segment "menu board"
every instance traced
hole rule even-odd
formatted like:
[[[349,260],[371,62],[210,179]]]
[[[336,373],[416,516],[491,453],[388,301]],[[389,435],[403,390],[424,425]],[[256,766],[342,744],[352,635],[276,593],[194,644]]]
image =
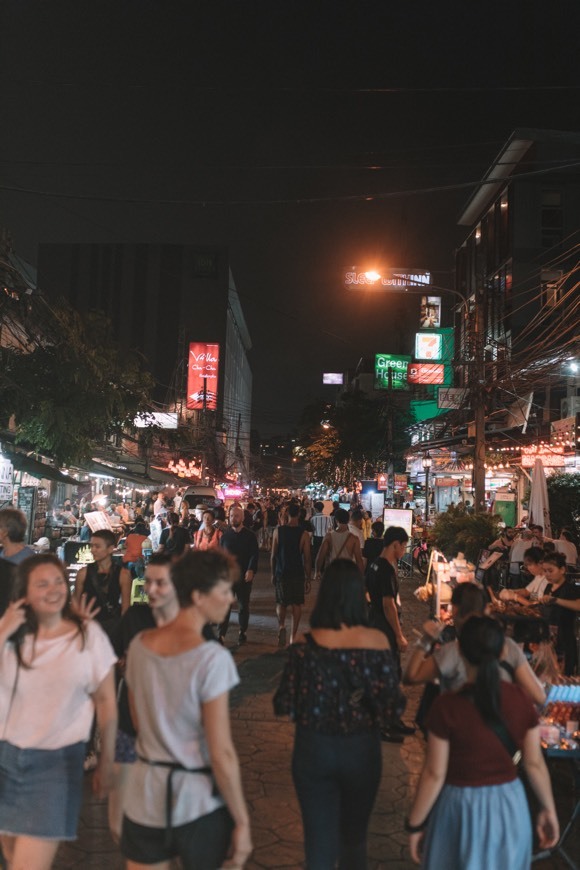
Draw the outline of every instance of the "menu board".
[[[31,543],[33,540],[32,536],[33,532],[32,524],[34,513],[36,493],[36,487],[28,486],[21,486],[18,490],[18,509],[24,513],[27,521],[27,543]]]
[[[413,512],[412,510],[397,509],[385,507],[383,513],[383,521],[386,529],[393,526],[398,527],[402,527],[407,533],[410,540],[412,536]]]

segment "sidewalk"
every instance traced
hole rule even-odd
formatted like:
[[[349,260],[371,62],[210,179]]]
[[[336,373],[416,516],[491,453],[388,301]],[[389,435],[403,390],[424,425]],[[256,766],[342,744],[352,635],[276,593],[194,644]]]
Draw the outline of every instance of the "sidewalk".
[[[285,659],[285,652],[276,648],[277,622],[274,613],[274,594],[266,567],[266,555],[261,553],[261,568],[254,583],[251,620],[247,644],[239,649],[233,646],[237,637],[235,614],[228,635],[242,682],[232,694],[232,730],[240,758],[245,793],[250,807],[255,849],[247,870],[297,868],[303,867],[302,826],[290,774],[293,727],[289,722],[275,718],[272,711],[272,699]],[[409,870],[414,866],[409,857],[403,824],[422,764],[424,743],[422,737],[408,737],[402,745],[383,743],[383,777],[369,829],[369,870]],[[78,841],[61,846],[55,865],[56,870],[71,870],[77,868],[119,870],[124,866],[118,850],[110,838],[107,825],[106,804],[95,799],[90,792],[90,777],[87,775]],[[428,617],[426,605],[418,602],[412,593],[417,581],[404,579],[401,584],[406,633],[410,639],[412,626],[419,626]],[[422,689],[413,688],[406,691],[408,702],[404,720],[411,723]],[[570,805],[567,771],[564,771],[561,787],[565,804]],[[539,868],[562,868],[568,865],[556,859],[538,863]],[[306,610],[314,603],[317,584],[313,584]],[[578,835],[573,841],[578,852]],[[575,854],[570,842],[569,853]]]

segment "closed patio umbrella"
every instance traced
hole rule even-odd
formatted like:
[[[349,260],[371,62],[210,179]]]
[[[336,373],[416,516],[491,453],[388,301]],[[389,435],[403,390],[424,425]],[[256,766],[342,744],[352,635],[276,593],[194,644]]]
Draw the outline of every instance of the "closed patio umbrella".
[[[529,523],[543,526],[544,536],[550,539],[552,534],[548,495],[546,478],[543,464],[541,458],[538,457],[535,462],[533,472],[529,509]]]

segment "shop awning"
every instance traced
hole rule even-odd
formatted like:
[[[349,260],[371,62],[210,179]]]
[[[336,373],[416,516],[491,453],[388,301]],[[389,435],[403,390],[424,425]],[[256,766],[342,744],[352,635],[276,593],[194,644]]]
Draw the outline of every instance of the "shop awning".
[[[64,474],[54,467],[39,461],[29,456],[19,453],[5,453],[6,457],[10,459],[15,469],[29,474],[40,479],[47,479],[66,484],[77,486],[79,481],[74,478]]]
[[[122,468],[106,464],[102,464],[94,460],[91,463],[87,464],[86,469],[87,473],[97,474],[151,488],[170,485],[184,485],[188,481],[182,481],[173,475],[151,467],[148,473],[133,470],[130,467]]]

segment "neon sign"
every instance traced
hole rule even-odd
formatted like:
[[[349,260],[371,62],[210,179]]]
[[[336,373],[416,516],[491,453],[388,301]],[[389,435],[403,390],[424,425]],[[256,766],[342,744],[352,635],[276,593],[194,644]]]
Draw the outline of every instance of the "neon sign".
[[[218,380],[219,356],[219,344],[198,343],[189,344],[187,395],[187,409],[192,410],[198,409],[211,410],[217,410]]]

